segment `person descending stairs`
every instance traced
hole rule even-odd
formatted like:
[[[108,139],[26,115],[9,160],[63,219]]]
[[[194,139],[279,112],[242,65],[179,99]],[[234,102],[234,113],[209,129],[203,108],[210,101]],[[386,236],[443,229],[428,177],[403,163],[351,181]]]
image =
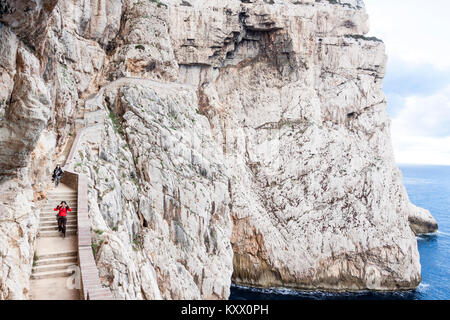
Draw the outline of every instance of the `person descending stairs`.
[[[30,291],[31,299],[38,300],[72,300],[80,298],[78,279],[77,252],[77,192],[66,185],[61,184],[48,195],[48,201],[41,211],[40,219],[39,234],[37,240],[36,250],[30,284]],[[58,231],[58,222],[54,208],[58,206],[63,200],[72,208],[72,212],[67,212],[66,237],[63,237],[62,233]]]

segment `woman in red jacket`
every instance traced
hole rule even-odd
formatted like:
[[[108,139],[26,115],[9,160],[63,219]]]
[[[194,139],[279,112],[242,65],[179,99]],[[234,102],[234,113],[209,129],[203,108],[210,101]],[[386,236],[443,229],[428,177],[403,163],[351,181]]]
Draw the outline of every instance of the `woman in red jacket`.
[[[64,200],[53,210],[55,211],[59,211],[57,215],[58,223],[58,231],[63,233],[63,237],[65,238],[66,230],[67,216],[67,212],[71,212],[72,210],[67,204]]]

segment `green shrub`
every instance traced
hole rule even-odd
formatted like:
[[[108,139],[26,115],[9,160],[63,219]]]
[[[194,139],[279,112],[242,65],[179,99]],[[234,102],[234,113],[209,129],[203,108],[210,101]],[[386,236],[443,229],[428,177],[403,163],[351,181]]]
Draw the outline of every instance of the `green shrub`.
[[[99,248],[100,248],[100,244],[96,243],[92,243],[91,246],[92,251],[94,256],[95,257],[97,253]]]
[[[110,111],[109,116],[113,124],[114,131],[122,135],[124,135],[124,132],[121,124],[117,115],[112,111]]]
[[[36,252],[35,251],[33,258],[33,267],[36,266],[37,262],[39,258]]]
[[[143,240],[142,236],[138,235],[133,239],[132,243],[133,241],[133,248],[135,251],[139,251],[138,250],[143,248]]]
[[[344,36],[347,38],[352,38],[356,40],[363,40],[370,41],[383,42],[382,40],[375,37],[367,37],[363,35],[357,35],[349,34]]]
[[[163,6],[167,8],[167,5],[164,3],[158,0],[148,0],[151,2],[156,3],[158,7],[162,7]]]

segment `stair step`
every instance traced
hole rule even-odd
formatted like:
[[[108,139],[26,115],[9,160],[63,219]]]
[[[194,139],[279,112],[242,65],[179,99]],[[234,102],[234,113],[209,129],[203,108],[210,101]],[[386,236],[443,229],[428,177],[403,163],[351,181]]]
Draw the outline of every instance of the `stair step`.
[[[77,203],[78,198],[60,198],[58,199],[51,199],[46,202],[45,205],[47,205],[47,206],[55,204],[55,206],[63,201],[66,201],[68,203]]]
[[[61,233],[57,231],[39,231],[39,237],[43,238],[44,237],[62,237],[62,233]],[[66,237],[72,235],[76,235],[76,230],[69,230],[71,231],[66,231]]]
[[[40,226],[39,231],[56,231],[58,230],[58,226],[55,224],[56,225],[48,226]],[[69,231],[73,230],[77,230],[77,224],[72,224],[70,225],[66,225],[66,232]]]
[[[31,277],[31,279],[35,280],[40,279],[57,278],[64,277],[68,277],[74,274],[75,272],[75,270],[61,270],[59,271],[37,272],[32,274]]]
[[[54,220],[46,222],[42,222],[41,220],[40,227],[49,227],[58,226],[58,223],[56,219],[54,219]],[[77,226],[76,219],[70,219],[72,220],[68,220],[66,224],[67,227],[72,226]]]
[[[77,199],[69,199],[64,198],[60,199],[50,200],[45,203],[44,206],[51,207],[55,207],[61,203],[62,201],[66,201],[66,203],[70,206],[75,204],[76,205],[78,201]]]
[[[57,226],[41,226],[39,229],[39,231],[51,231],[58,230]],[[76,230],[77,226],[76,224],[72,224],[69,226],[70,225],[66,225],[66,231],[71,230]]]
[[[41,215],[46,215],[50,216],[52,215],[54,216],[59,213],[55,211],[49,211],[47,212],[41,212],[40,215],[43,216]],[[77,213],[77,210],[75,210],[67,212],[67,215],[73,215]]]
[[[58,229],[58,227],[56,226],[44,226],[39,228],[39,231],[57,231]],[[66,235],[68,231],[76,230],[77,228],[77,226],[75,225],[66,225]]]
[[[59,225],[58,224],[56,219],[52,219],[48,221],[44,221],[42,219],[39,227],[55,226]],[[68,219],[67,222],[66,226],[73,225],[77,225],[77,219],[73,218],[75,219]]]
[[[57,218],[56,215],[51,215],[47,216],[40,216],[41,225],[43,223],[57,222]],[[77,215],[71,215],[66,217],[67,218],[67,222],[72,221],[76,221],[77,219]]]
[[[43,223],[56,223],[57,225],[57,220],[55,216],[51,216],[53,217],[41,217],[40,221],[42,226]],[[77,220],[77,216],[72,216],[67,218],[67,223],[76,222]]]
[[[60,201],[56,201],[58,202],[53,202],[45,205],[40,209],[42,210],[49,210],[53,211],[60,203]],[[71,209],[72,208],[77,207],[77,202],[72,202],[74,203],[67,202],[67,203]]]
[[[57,220],[57,218],[56,213],[52,214],[41,214],[40,217],[42,219],[50,219],[50,218],[55,221]],[[74,213],[68,213],[67,218],[67,219],[72,218],[76,218],[78,216],[77,213],[73,214]]]
[[[41,212],[49,213],[53,213],[54,211],[55,213],[58,212],[53,209],[56,207],[43,207],[45,208],[41,208]],[[72,210],[72,212],[77,210],[77,206],[70,206],[70,207]]]
[[[48,201],[49,200],[62,199],[76,199],[78,196],[79,195],[75,193],[73,194],[59,194],[55,196],[47,196]]]
[[[37,261],[35,261],[35,266],[39,266],[56,264],[67,263],[72,263],[76,264],[77,262],[77,256],[75,255],[73,256],[61,257],[57,257],[42,259],[39,256]]]
[[[56,214],[54,215],[44,216],[40,216],[41,222],[50,222],[57,221]],[[75,220],[77,219],[77,215],[69,215],[71,216],[67,216],[67,220]]]
[[[40,212],[41,216],[43,214],[51,215],[52,214],[56,215],[59,212],[57,211],[49,210],[45,210]],[[72,214],[77,212],[77,209],[76,208],[72,208],[72,211],[67,212],[67,214]]]
[[[55,211],[54,208],[42,208],[41,211],[41,213],[55,213],[55,214],[59,211]],[[76,212],[77,208],[77,206],[73,207],[69,207],[73,210],[71,211],[68,212]]]
[[[69,263],[63,263],[47,265],[33,267],[33,273],[38,273],[45,272],[66,270],[70,267],[73,266],[77,266],[77,264],[72,262],[67,262]]]
[[[46,216],[40,216],[41,220],[41,222],[57,222],[57,218],[56,215],[48,215]],[[76,215],[69,215],[71,216],[67,216],[67,221],[76,220],[78,216]]]
[[[43,216],[57,216],[55,215],[59,212],[54,211],[56,212],[41,212],[40,216],[42,217]],[[73,216],[77,214],[77,211],[75,210],[73,211],[71,211],[67,213],[67,216]]]
[[[55,214],[59,211],[55,211],[52,207],[51,209],[47,208],[42,208],[41,211],[41,213],[48,213],[46,214],[55,213]],[[73,210],[71,211],[69,211],[69,213],[71,212],[75,212],[77,211],[77,207],[76,206],[74,207],[69,207]]]
[[[66,252],[50,253],[52,254],[39,255],[38,257],[38,261],[40,261],[50,259],[68,257],[77,257],[78,254],[77,251],[64,251]]]

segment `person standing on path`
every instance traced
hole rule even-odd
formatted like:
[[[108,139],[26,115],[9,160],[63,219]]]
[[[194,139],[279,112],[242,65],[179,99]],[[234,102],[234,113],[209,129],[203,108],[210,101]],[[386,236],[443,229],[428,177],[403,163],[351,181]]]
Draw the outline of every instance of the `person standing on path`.
[[[54,210],[54,211],[58,211],[57,217],[58,223],[58,231],[63,233],[63,237],[65,238],[66,230],[67,216],[67,212],[71,212],[73,210],[67,205],[66,201],[62,201]]]
[[[52,177],[52,182],[55,182],[55,186],[57,187],[59,183],[62,178],[63,172],[62,168],[58,165],[57,165],[53,172]]]

